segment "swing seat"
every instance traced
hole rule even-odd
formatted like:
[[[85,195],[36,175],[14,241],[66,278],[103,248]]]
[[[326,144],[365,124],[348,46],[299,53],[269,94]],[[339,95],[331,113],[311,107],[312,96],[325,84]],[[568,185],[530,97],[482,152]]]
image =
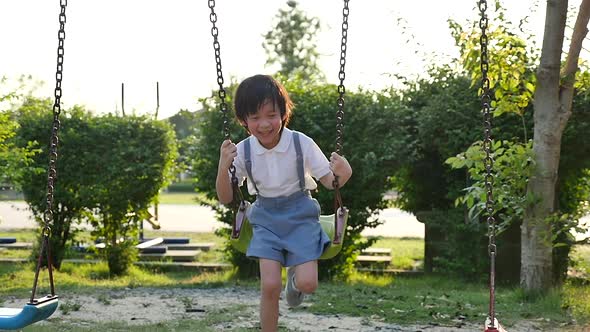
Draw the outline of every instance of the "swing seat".
[[[245,254],[247,251],[248,247],[253,235],[252,227],[246,215],[246,214],[250,207],[251,203],[247,201],[242,201],[235,216],[235,220],[232,227],[232,233],[230,238],[230,242],[233,247],[238,251]]]
[[[322,228],[329,238],[331,242],[319,259],[330,259],[336,256],[341,250],[349,214],[347,208],[343,207],[339,207],[336,214],[326,215],[320,215],[320,223]],[[253,235],[252,227],[246,215],[247,211],[251,205],[248,201],[243,201],[237,211],[235,220],[232,227],[232,233],[230,239],[231,245],[237,250],[245,254]],[[336,222],[337,227],[334,226]]]
[[[27,303],[22,309],[14,308],[0,308],[0,330],[12,330],[19,329],[39,321],[44,320],[51,316],[56,310],[58,306],[58,297],[49,295],[42,298],[38,299],[33,303]]]
[[[330,259],[336,256],[341,250],[348,219],[348,209],[344,207],[339,207],[336,214],[326,215],[320,215],[320,225],[331,241],[330,245],[323,252],[319,259]],[[337,218],[336,223],[337,229],[335,229],[335,218]]]

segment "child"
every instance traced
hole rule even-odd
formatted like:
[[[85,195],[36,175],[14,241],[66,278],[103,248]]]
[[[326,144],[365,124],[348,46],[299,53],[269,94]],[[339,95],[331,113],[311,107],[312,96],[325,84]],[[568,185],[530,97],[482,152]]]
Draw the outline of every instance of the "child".
[[[334,176],[338,176],[339,186],[343,186],[352,175],[352,170],[347,160],[334,152],[328,160],[314,141],[302,133],[293,131],[287,128],[293,105],[284,87],[271,76],[257,75],[244,80],[237,88],[234,99],[236,116],[251,136],[235,145],[228,139],[221,144],[216,188],[219,201],[225,205],[233,200],[231,181],[228,171],[233,161],[240,186],[247,177],[248,191],[258,197],[246,214],[253,228],[253,235],[246,256],[259,259],[261,282],[260,316],[262,331],[277,331],[279,308],[278,303],[281,290],[281,267],[288,267],[285,294],[288,306],[294,307],[301,303],[305,294],[313,293],[318,286],[317,261],[330,241],[321,228],[319,221],[320,207],[317,201],[311,197],[310,192],[318,187],[312,177],[317,178],[327,189],[333,189]]]

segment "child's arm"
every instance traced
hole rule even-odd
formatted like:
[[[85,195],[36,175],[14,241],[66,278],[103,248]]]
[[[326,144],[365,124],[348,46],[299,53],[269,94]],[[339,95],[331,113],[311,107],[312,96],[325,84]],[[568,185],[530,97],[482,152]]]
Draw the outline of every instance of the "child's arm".
[[[216,181],[216,189],[218,198],[220,203],[225,204],[231,203],[233,199],[233,191],[228,171],[234,159],[237,155],[237,149],[236,145],[229,140],[225,140],[222,144],[220,150],[220,158],[218,167],[218,171]]]
[[[352,174],[352,170],[350,165],[346,159],[335,152],[332,152],[330,159],[330,166],[331,172],[319,179],[324,187],[328,189],[333,189],[333,181],[335,176],[338,176],[338,181],[339,187],[343,187],[345,183],[349,180]]]

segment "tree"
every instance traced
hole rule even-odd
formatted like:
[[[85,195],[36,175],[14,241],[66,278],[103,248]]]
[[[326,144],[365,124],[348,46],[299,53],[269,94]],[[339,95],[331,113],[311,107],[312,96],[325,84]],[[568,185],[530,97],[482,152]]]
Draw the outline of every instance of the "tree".
[[[85,202],[93,196],[89,192],[91,186],[83,182],[85,177],[80,173],[87,169],[87,164],[78,162],[82,160],[76,157],[75,150],[84,151],[88,142],[72,142],[69,137],[73,134],[86,132],[87,128],[84,124],[91,115],[87,112],[76,108],[71,110],[64,110],[64,114],[61,118],[61,125],[57,167],[58,180],[55,187],[54,195],[53,222],[51,226],[50,246],[54,266],[59,269],[67,248],[67,243],[75,237],[75,224],[82,222],[88,212]],[[52,102],[49,98],[41,99],[29,97],[20,106],[16,112],[19,125],[16,138],[16,145],[20,147],[35,144],[41,151],[34,156],[31,167],[24,170],[24,175],[19,182],[23,192],[25,200],[31,209],[38,223],[41,223],[46,206],[48,148],[52,119]],[[38,255],[35,249],[31,257]]]
[[[583,0],[580,6],[566,59],[562,66],[562,53],[568,8],[568,0],[547,0],[545,28],[540,63],[537,72],[538,83],[534,96],[534,127],[533,150],[536,164],[526,191],[535,198],[525,211],[521,236],[522,248],[521,286],[526,290],[547,290],[552,283],[552,247],[551,243],[552,231],[549,221],[556,210],[556,187],[558,176],[562,135],[572,112],[572,105],[574,93],[574,86],[582,43],[588,31],[587,27],[590,16],[590,0]]]
[[[398,113],[397,117],[402,119],[398,137],[403,143],[396,161],[401,165],[395,169],[394,182],[398,193],[397,206],[416,215],[417,219],[425,225],[425,251],[424,272],[459,274],[461,278],[479,279],[489,270],[489,261],[486,256],[487,243],[485,223],[481,222],[479,211],[475,212],[453,203],[466,192],[473,193],[476,199],[464,200],[470,203],[479,199],[478,178],[470,175],[480,175],[483,166],[469,173],[450,169],[444,165],[443,161],[460,153],[480,138],[482,125],[477,94],[477,87],[472,85],[469,74],[446,66],[430,68],[428,77],[410,83],[409,87],[402,92],[407,111]],[[494,136],[500,140],[523,139],[521,116],[508,111],[494,122]],[[504,255],[508,250],[502,250],[499,261],[497,279],[503,281],[518,281],[519,266],[511,266],[513,254]],[[507,158],[503,157],[496,169],[508,178],[521,168],[502,167]],[[498,245],[505,249],[517,245],[504,236],[497,238]],[[465,158],[462,154],[455,158],[457,164],[479,162],[470,158],[474,154],[469,152]],[[531,117],[527,115],[527,123],[531,122]],[[474,204],[466,204],[468,209]],[[476,204],[474,210],[482,205]],[[520,187],[525,187],[525,181]]]
[[[176,136],[179,157],[176,163],[179,171],[186,171],[189,167],[191,157],[194,153],[194,148],[198,143],[196,139],[196,133],[198,121],[198,112],[192,112],[182,109],[180,111],[167,119],[174,129]]]
[[[525,225],[520,228],[517,241],[520,245],[521,254],[520,281],[526,290],[548,289],[547,285],[552,282],[561,282],[565,278],[569,261],[569,254],[576,241],[570,233],[572,229],[580,230],[579,218],[587,213],[586,202],[590,188],[585,178],[590,160],[585,143],[580,144],[580,136],[588,131],[583,121],[588,117],[586,109],[589,73],[585,72],[572,82],[569,106],[571,112],[573,97],[576,89],[576,111],[571,118],[577,119],[560,133],[552,129],[543,132],[538,129],[539,119],[550,119],[536,111],[536,106],[539,102],[539,65],[541,52],[532,41],[534,37],[524,30],[522,24],[526,19],[521,20],[520,33],[515,33],[514,25],[507,20],[502,6],[496,1],[495,19],[489,22],[500,22],[490,26],[488,31],[490,60],[488,75],[495,98],[492,102],[495,121],[503,118],[502,114],[515,114],[521,117],[524,136],[519,134],[524,144],[516,142],[514,137],[500,137],[506,133],[495,125],[492,135],[497,144],[504,145],[497,151],[508,151],[505,147],[522,145],[534,155],[532,140],[526,139],[533,134],[536,140],[547,139],[546,132],[559,133],[560,139],[557,148],[559,156],[555,162],[554,175],[559,168],[559,177],[554,177],[552,197],[542,197],[541,193],[546,192],[547,186],[542,191],[532,190],[530,179],[534,177],[532,170],[541,170],[535,165],[538,157],[531,158],[529,177],[511,176],[507,182],[502,182],[500,178],[496,178],[496,204],[495,208],[500,229],[505,228],[505,221],[512,220],[524,224],[525,213],[530,216],[532,207],[544,200],[553,202],[552,212],[537,220],[545,225],[535,229],[532,235],[536,240],[531,241],[531,227]],[[474,25],[471,33],[465,33],[458,24],[451,22],[451,26],[461,52],[463,65],[472,75],[474,85],[480,85],[481,73],[479,62],[480,28]],[[543,272],[545,280],[541,288],[531,288],[524,283],[527,264],[547,264],[548,268]],[[495,171],[506,174],[501,168],[507,166],[497,161],[504,158],[501,152],[494,152]],[[475,195],[469,198],[473,207],[479,206],[482,200]],[[531,262],[532,256],[545,258],[545,263]],[[483,185],[475,179],[472,188],[478,188]],[[520,172],[525,175],[525,167],[517,167]],[[509,146],[500,141],[510,140]],[[518,208],[506,210],[507,205]],[[536,269],[533,275],[542,274]],[[503,193],[514,193],[517,195],[503,195]],[[559,60],[557,60],[557,70],[559,73]],[[576,69],[571,77],[575,78]],[[533,117],[534,124],[529,121]]]
[[[315,37],[320,28],[320,23],[318,18],[314,17],[308,17],[303,11],[299,9],[297,1],[291,0],[287,2],[288,9],[280,9],[276,16],[277,22],[274,27],[264,35],[265,40],[263,46],[268,56],[267,65],[279,64],[281,69],[277,72],[286,77],[300,76],[306,80],[315,81],[325,79],[318,66],[317,61],[319,54],[316,49],[315,41]]]
[[[20,170],[26,165],[32,151],[28,151],[26,147],[21,148],[15,147],[13,142],[10,141],[13,138],[18,127],[18,123],[12,119],[10,112],[2,111],[0,114],[0,185],[8,185],[10,186],[16,182],[21,172]]]
[[[198,112],[191,112],[182,108],[180,111],[167,119],[167,120],[173,127],[176,134],[176,137],[179,141],[195,134],[198,122]]]
[[[34,149],[31,144],[21,147],[16,146],[14,142],[14,138],[18,129],[19,125],[11,111],[3,108],[8,107],[10,103],[20,100],[25,96],[20,92],[28,82],[26,77],[19,78],[19,87],[11,91],[0,91],[0,185],[17,186],[25,170],[31,163],[31,159],[39,150]],[[8,80],[4,76],[0,80],[0,89]]]
[[[92,194],[93,212],[98,217],[89,219],[94,227],[92,235],[103,238],[106,245],[105,254],[110,272],[117,275],[124,274],[136,256],[135,246],[140,222],[149,218],[148,209],[162,188],[168,184],[172,178],[174,161],[177,156],[177,148],[173,130],[167,122],[154,120],[145,116],[141,117],[135,116],[118,117],[111,114],[91,119],[87,133],[78,133],[77,142],[95,142],[81,156],[79,151],[77,158],[87,163],[85,178]]]

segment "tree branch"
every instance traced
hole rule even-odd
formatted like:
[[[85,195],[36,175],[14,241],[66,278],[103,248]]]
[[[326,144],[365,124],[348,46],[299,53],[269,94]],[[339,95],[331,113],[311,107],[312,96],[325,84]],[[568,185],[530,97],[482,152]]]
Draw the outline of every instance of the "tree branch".
[[[580,53],[582,48],[582,44],[588,32],[587,26],[590,19],[590,0],[583,0],[581,4],[573,31],[568,53],[566,61],[562,71],[562,77],[569,78],[567,77],[572,77],[572,79],[566,79],[568,85],[574,82],[573,76],[574,76],[578,68],[578,62]]]

